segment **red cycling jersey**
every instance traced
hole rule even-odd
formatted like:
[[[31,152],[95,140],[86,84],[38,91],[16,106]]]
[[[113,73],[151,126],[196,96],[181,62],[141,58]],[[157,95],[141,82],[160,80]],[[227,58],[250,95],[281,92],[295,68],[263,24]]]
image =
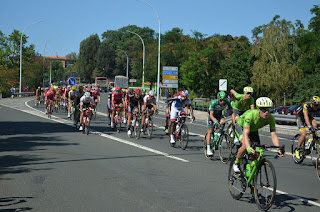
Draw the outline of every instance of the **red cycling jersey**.
[[[96,97],[100,96],[100,92],[96,90],[95,90],[90,94],[95,98],[98,98]]]
[[[122,101],[123,96],[122,92],[120,92],[118,93],[114,91],[112,94],[112,97],[114,101],[113,103],[115,104],[119,104],[123,102]]]
[[[55,95],[52,91],[48,91],[45,95],[45,100],[54,100]]]

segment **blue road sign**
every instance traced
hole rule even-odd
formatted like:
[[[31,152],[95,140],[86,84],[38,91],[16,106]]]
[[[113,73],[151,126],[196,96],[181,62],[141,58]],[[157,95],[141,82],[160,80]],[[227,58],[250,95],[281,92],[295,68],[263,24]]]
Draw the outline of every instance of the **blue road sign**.
[[[178,75],[178,71],[163,71],[163,75]]]
[[[71,76],[68,80],[68,84],[72,86],[76,84],[76,79],[72,77]]]

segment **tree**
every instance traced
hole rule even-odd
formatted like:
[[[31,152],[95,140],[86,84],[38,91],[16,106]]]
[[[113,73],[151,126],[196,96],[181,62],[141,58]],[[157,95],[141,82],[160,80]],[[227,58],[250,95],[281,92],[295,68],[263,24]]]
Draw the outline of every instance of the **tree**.
[[[253,75],[251,79],[253,85],[256,89],[258,94],[261,95],[270,97],[277,102],[280,102],[282,97],[283,92],[287,91],[288,87],[293,86],[297,80],[301,75],[301,71],[296,64],[295,57],[297,49],[293,48],[294,39],[293,39],[294,25],[289,21],[284,20],[279,20],[279,16],[277,14],[269,24],[257,27],[252,31],[254,38],[253,53],[256,58],[256,60],[253,65],[252,73]],[[262,36],[258,36],[262,34]]]
[[[96,70],[94,75],[97,76],[111,77],[115,68],[115,61],[116,53],[109,41],[102,41],[100,45],[98,50],[96,58],[97,62]]]
[[[100,44],[100,40],[98,35],[96,34],[89,36],[88,38],[84,40],[80,43],[79,64],[80,78],[81,76],[82,81],[87,82],[89,83],[94,81],[92,77],[93,71],[96,67],[96,57]]]

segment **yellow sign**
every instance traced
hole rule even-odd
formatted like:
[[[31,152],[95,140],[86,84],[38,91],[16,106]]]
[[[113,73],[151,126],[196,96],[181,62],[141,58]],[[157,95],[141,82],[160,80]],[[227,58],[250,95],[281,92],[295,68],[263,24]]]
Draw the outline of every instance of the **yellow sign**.
[[[178,79],[178,76],[176,75],[163,75],[163,79]]]
[[[144,85],[151,85],[151,83],[149,82],[145,82]]]

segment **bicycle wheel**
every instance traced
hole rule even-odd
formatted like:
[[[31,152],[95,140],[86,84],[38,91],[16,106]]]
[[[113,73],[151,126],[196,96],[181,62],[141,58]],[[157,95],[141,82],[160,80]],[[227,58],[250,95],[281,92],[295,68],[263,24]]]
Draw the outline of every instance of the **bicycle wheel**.
[[[121,117],[119,114],[117,118],[118,119],[116,127],[117,132],[120,133],[121,127]]]
[[[314,143],[314,145],[310,147],[310,151],[311,159],[313,166],[316,167],[317,156],[319,152],[319,145],[317,140],[315,140]]]
[[[268,210],[272,205],[276,192],[277,185],[276,174],[275,170],[272,164],[269,160],[265,159],[261,162],[261,164],[255,175],[254,180],[254,194],[256,203],[258,206],[260,210]]]
[[[210,159],[214,156],[212,155],[213,156],[208,156],[207,153],[207,133],[206,133],[203,144],[204,153],[206,158]],[[213,137],[211,135],[210,142],[210,147],[214,153]]]
[[[185,150],[187,147],[189,139],[189,135],[188,128],[186,124],[183,124],[180,130],[180,140],[179,138],[180,145],[182,150]]]
[[[320,179],[320,152],[318,152],[316,163],[316,171],[319,181]]]
[[[299,157],[301,158],[297,158],[295,152],[297,149],[298,141],[300,137],[300,134],[296,134],[292,140],[291,153],[292,153],[293,161],[297,164],[301,164],[303,162],[304,158],[304,156],[303,151],[300,150]],[[304,142],[300,148],[301,149],[304,149]]]
[[[87,118],[87,122],[85,127],[85,131],[86,135],[89,135],[90,129],[90,121],[91,123],[90,118],[87,117],[86,120]]]
[[[233,167],[236,157],[233,157],[230,164],[228,174],[228,184],[230,193],[233,199],[239,200],[243,195],[243,194],[246,190],[247,185],[246,184],[246,180],[244,177],[243,170],[246,171],[240,166],[240,173],[238,173],[234,172]],[[245,168],[245,163],[244,166]]]
[[[153,122],[150,118],[147,124],[147,128],[148,136],[151,138],[153,131]]]
[[[232,146],[231,140],[228,134],[224,133],[226,134],[221,135],[219,139],[218,149],[220,158],[221,161],[226,164],[229,160],[231,156],[231,152]]]
[[[136,116],[136,119],[134,129],[135,138],[138,139],[140,138],[141,128],[141,121],[138,116],[137,118]]]

